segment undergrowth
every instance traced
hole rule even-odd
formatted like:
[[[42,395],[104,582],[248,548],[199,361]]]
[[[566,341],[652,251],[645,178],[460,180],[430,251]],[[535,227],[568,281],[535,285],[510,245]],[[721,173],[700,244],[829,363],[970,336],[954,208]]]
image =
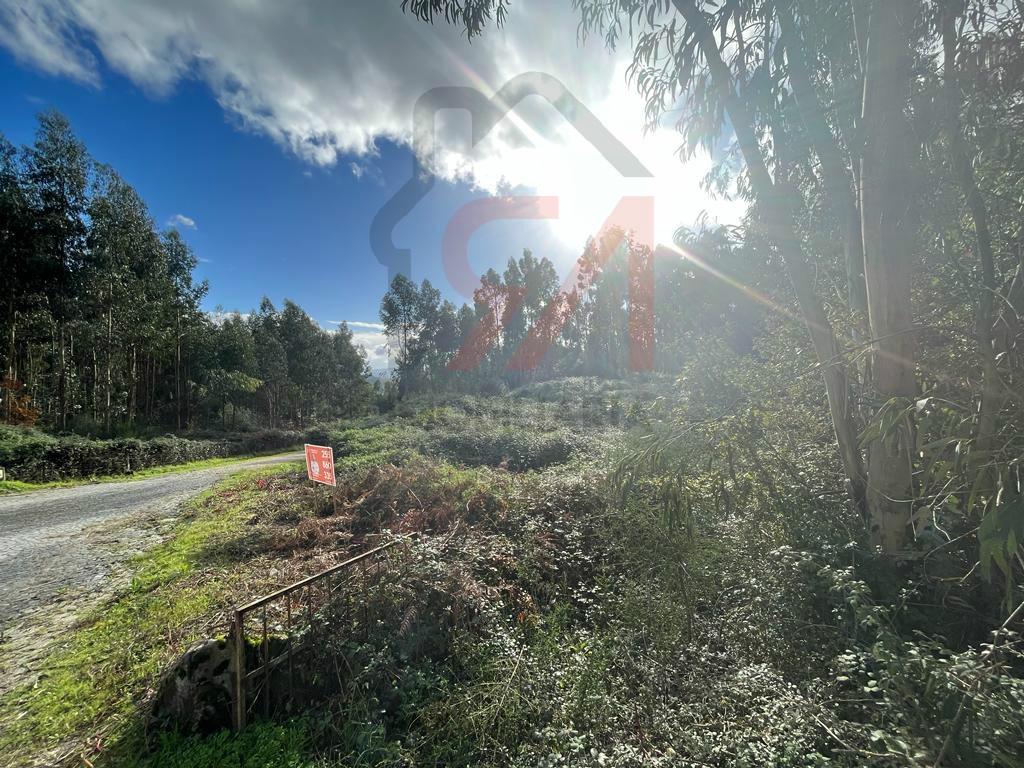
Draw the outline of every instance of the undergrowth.
[[[194,463],[208,460],[280,452],[301,444],[306,436],[300,431],[269,430],[247,433],[222,433],[212,437],[195,436],[189,438],[167,435],[147,439],[125,438],[101,440],[74,434],[53,435],[31,428],[0,425],[0,466],[5,467],[11,480],[33,483],[53,483],[98,477],[129,475],[150,468]]]
[[[203,469],[222,467],[249,461],[255,458],[277,455],[281,452],[276,450],[269,453],[206,459],[182,464],[162,465],[136,471],[129,475],[109,475],[39,483],[35,483],[12,480],[0,481],[0,495],[7,493],[19,493],[56,488],[66,488],[89,484],[131,481]]]

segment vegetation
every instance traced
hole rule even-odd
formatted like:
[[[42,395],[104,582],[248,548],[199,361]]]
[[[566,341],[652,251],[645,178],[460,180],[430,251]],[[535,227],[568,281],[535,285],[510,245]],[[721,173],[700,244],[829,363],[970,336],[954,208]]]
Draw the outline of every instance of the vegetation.
[[[162,464],[138,471],[133,471],[129,477],[123,474],[92,476],[44,482],[0,481],[0,494],[9,493],[21,493],[43,489],[75,487],[80,485],[110,482],[123,482],[127,479],[137,480],[190,471],[234,465],[262,455],[273,455],[276,451],[271,451],[265,454],[249,454],[193,461],[179,464]]]
[[[611,47],[631,44],[635,56],[629,76],[647,101],[647,120],[654,126],[680,101],[685,105],[679,123],[686,153],[721,146],[727,128],[736,134],[707,180],[709,188],[751,202],[746,222],[734,232],[679,232],[677,275],[704,274],[736,291],[725,306],[736,325],[731,339],[739,351],[759,332],[755,303],[802,321],[818,372],[850,504],[866,518],[872,543],[893,556],[919,545],[922,509],[940,531],[989,520],[987,531],[1019,504],[1016,458],[1020,455],[1019,332],[1024,271],[1020,261],[1019,201],[1013,187],[1021,95],[1017,72],[1022,20],[1014,3],[976,1],[845,3],[763,0],[721,3],[698,0],[574,0],[581,13],[581,33],[602,36]],[[626,278],[602,279],[590,302],[578,288],[555,294],[530,335],[546,349],[565,325],[595,329],[599,335],[569,332],[557,349],[603,360],[616,349],[604,337],[643,341],[625,320],[588,322],[602,306],[621,308],[626,284],[631,305],[647,260],[657,256],[622,233],[608,232],[586,246],[580,261],[582,276],[616,262],[631,264]],[[504,342],[504,367],[519,371],[525,358],[540,363],[530,342],[508,350],[519,326],[517,305],[543,302],[554,288],[538,267],[540,291],[521,283],[521,262],[510,262],[503,283],[486,274],[476,298],[476,316],[484,315],[483,351]],[[390,328],[401,317],[402,358],[412,380],[422,378],[415,362],[433,359],[415,341],[444,354],[446,347],[434,338],[429,285],[417,292],[399,284],[384,300],[381,317]],[[402,6],[426,22],[442,18],[476,36],[510,12],[504,0],[414,0]],[[669,308],[661,322],[676,340],[707,330],[714,315]],[[945,515],[947,498],[969,501]],[[688,307],[669,279],[674,305]],[[609,291],[619,302],[599,300]]]
[[[371,397],[364,358],[344,323],[334,332],[324,331],[290,300],[279,311],[266,299],[247,317],[236,314],[210,316],[199,309],[209,286],[193,281],[197,260],[176,229],[159,232],[139,195],[112,168],[93,161],[63,115],[49,112],[41,114],[35,143],[17,150],[0,134],[0,271],[4,275],[0,307],[0,421],[106,436],[134,435],[152,426],[181,430],[208,427],[305,427],[319,420],[362,412]]]
[[[543,403],[528,397],[509,399],[464,395],[431,395],[405,400],[386,417],[374,416],[341,423],[335,428],[313,434],[311,438],[333,446],[339,467],[399,462],[417,454],[437,456],[465,466],[499,466],[513,470],[536,469],[565,462],[574,456],[591,453],[603,444],[608,432],[624,421],[618,399],[587,401],[583,398],[561,402]],[[619,392],[636,406],[636,393],[627,393]],[[524,423],[531,425],[529,431],[522,428]]]
[[[155,467],[196,463],[213,459],[280,451],[302,445],[305,435],[302,431],[266,430],[257,432],[220,434],[214,439],[186,439],[171,435],[145,440],[126,438],[111,440],[96,440],[74,435],[56,437],[34,429],[0,427],[0,463],[16,481],[40,483],[130,474]]]

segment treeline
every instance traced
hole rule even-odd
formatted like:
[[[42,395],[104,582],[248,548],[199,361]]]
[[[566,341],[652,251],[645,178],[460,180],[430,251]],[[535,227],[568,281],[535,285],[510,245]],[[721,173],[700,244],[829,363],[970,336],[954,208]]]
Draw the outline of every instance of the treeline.
[[[396,347],[396,374],[401,392],[449,390],[484,392],[562,376],[619,377],[642,369],[677,374],[692,357],[708,331],[714,329],[737,353],[749,353],[763,324],[765,307],[742,286],[772,280],[772,272],[750,254],[759,245],[723,228],[708,228],[701,223],[694,230],[680,230],[675,237],[680,247],[651,250],[615,228],[587,242],[568,286],[561,284],[553,262],[526,249],[520,258],[510,258],[503,273],[490,268],[483,276],[470,305],[455,306],[426,280],[419,287],[402,274],[396,277],[382,301],[380,318]]]
[[[34,424],[107,435],[157,426],[182,430],[218,424],[241,426],[243,421],[269,426],[304,425],[315,419],[358,412],[370,397],[365,361],[346,327],[327,333],[291,301],[279,311],[266,300],[252,316],[209,316],[200,307],[209,287],[192,276],[198,260],[176,230],[159,231],[141,197],[113,168],[93,160],[62,114],[41,113],[34,143],[17,149],[0,134],[0,361],[4,377],[0,386],[0,418],[10,424]]]

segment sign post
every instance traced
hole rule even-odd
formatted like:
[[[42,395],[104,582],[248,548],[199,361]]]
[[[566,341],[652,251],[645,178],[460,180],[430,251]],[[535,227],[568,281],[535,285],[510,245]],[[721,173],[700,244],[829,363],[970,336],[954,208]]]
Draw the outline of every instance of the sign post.
[[[328,447],[305,444],[305,455],[308,478],[314,482],[336,487],[335,467],[332,448]]]
[[[6,473],[4,468],[0,466],[0,482],[5,481],[6,479]]]

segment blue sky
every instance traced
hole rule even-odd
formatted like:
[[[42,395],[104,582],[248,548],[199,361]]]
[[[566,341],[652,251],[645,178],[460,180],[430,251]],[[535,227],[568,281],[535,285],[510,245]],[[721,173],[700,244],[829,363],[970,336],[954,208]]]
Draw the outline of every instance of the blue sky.
[[[599,151],[538,96],[530,96],[478,144],[470,145],[470,121],[464,113],[444,111],[435,125],[439,150],[433,165],[442,180],[394,232],[397,246],[412,248],[412,278],[429,279],[457,304],[465,300],[446,279],[441,258],[441,238],[452,215],[473,198],[497,194],[540,194],[559,198],[558,221],[490,223],[471,238],[469,256],[476,275],[530,248],[568,274],[578,253],[623,196],[647,196],[655,202],[655,240],[670,243],[673,230],[707,212],[714,221],[736,221],[743,206],[708,197],[700,183],[711,162],[705,157],[678,160],[679,137],[668,123],[645,131],[643,102],[627,79],[628,45],[610,53],[599,40],[577,41],[578,20],[570,2],[518,0],[506,24],[469,43],[456,28],[426,25],[400,12],[400,0],[354,0],[350,2],[254,0],[0,0],[0,130],[15,144],[31,142],[36,112],[54,107],[66,115],[95,158],[116,168],[142,194],[159,226],[175,221],[201,261],[197,274],[211,283],[207,309],[248,311],[265,295],[278,304],[287,297],[299,303],[324,327],[341,320],[370,324],[358,327],[368,348],[379,348],[378,308],[388,277],[369,247],[370,224],[379,207],[409,178],[413,106],[423,93],[438,86],[469,86],[488,97],[523,73],[539,72],[562,86],[653,174],[645,179],[623,179]]]
[[[0,96],[5,107],[0,129],[15,144],[31,143],[39,110],[54,108],[65,114],[96,160],[112,165],[143,195],[158,226],[175,223],[200,260],[197,275],[211,282],[206,308],[245,311],[256,306],[264,294],[279,304],[285,297],[298,302],[325,327],[338,320],[376,322],[380,297],[387,284],[387,270],[378,263],[369,245],[369,224],[377,210],[410,177],[411,151],[384,139],[379,144],[379,156],[342,156],[332,168],[313,165],[227,116],[205,86],[194,81],[181,82],[170,95],[153,97],[115,73],[105,72],[102,89],[23,68],[6,52],[0,52]],[[464,300],[450,289],[440,266],[440,244],[446,217],[464,203],[485,194],[466,183],[441,181],[396,232],[396,244],[413,248],[413,278],[433,280],[454,302]],[[527,245],[539,249],[542,240],[564,255],[568,250],[541,227],[496,225],[472,241],[473,266],[498,265]],[[195,227],[176,223],[176,216],[190,219]],[[350,165],[359,166],[358,179]]]

